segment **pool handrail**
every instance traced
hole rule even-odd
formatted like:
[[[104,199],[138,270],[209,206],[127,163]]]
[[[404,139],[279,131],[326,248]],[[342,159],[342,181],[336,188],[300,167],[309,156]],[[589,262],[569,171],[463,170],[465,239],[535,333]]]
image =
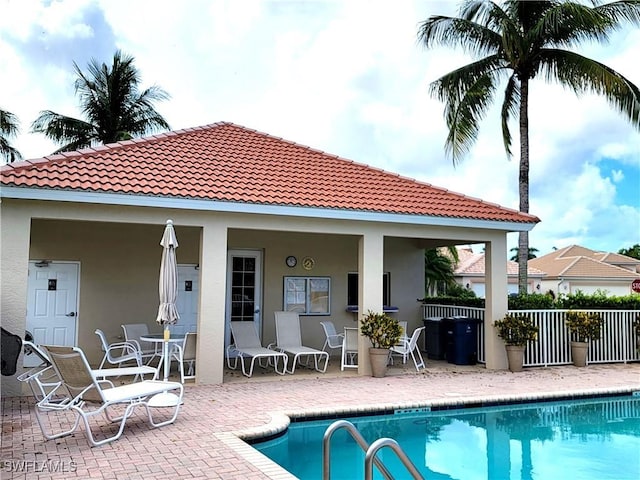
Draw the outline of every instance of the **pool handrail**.
[[[367,450],[365,456],[365,480],[373,480],[373,464],[377,459],[376,455],[380,449],[386,446],[391,448],[411,475],[414,480],[424,480],[424,478],[417,469],[413,463],[408,457],[395,439],[387,438],[380,438],[372,443]]]
[[[338,420],[330,425],[325,432],[323,438],[323,465],[322,480],[330,480],[331,476],[330,469],[330,442],[333,434],[340,429],[345,429],[351,436],[365,453],[369,450],[370,446],[354,425],[350,422],[345,420]],[[372,461],[376,465],[384,477],[388,480],[393,480],[393,477],[389,471],[379,459],[375,455]]]

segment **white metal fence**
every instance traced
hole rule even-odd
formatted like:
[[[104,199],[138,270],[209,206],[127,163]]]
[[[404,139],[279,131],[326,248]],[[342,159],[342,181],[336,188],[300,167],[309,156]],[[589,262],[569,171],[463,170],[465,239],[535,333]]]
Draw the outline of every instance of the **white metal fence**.
[[[565,317],[567,310],[518,310],[508,312],[514,314],[527,314],[539,329],[538,341],[529,342],[525,350],[524,366],[542,366],[571,364],[569,332],[565,324]],[[640,354],[636,349],[636,336],[640,334],[633,328],[633,321],[640,312],[636,310],[613,311],[607,310],[579,310],[589,312],[596,312],[604,319],[601,339],[591,341],[588,356],[588,363],[623,363],[640,360]],[[485,310],[482,308],[424,304],[423,309],[423,319],[438,317],[464,316],[479,319],[477,344],[478,362],[485,363],[484,330]]]

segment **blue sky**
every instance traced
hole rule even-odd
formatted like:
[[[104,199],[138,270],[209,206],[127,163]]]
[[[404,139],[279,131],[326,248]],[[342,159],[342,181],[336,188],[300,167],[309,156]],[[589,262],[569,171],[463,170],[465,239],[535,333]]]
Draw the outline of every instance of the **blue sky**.
[[[23,131],[14,144],[28,159],[50,154],[56,147],[41,136],[27,133],[39,110],[48,109],[71,116],[80,116],[73,88],[73,61],[83,69],[92,56],[107,63],[118,48],[134,56],[145,87],[157,83],[172,95],[157,107],[175,130],[227,120],[354,160],[512,208],[518,208],[518,158],[507,161],[501,141],[498,109],[489,112],[472,153],[456,168],[442,150],[446,135],[442,104],[428,96],[428,85],[442,75],[472,60],[461,52],[444,49],[426,50],[416,42],[418,23],[435,14],[455,15],[458,1],[325,0],[158,1],[134,0],[0,0],[0,78],[4,79],[0,107],[18,115]],[[577,98],[570,92],[536,79],[530,89],[531,186],[530,211],[543,221],[530,232],[530,244],[542,254],[572,244],[613,252],[640,242],[640,134],[602,99],[591,95]],[[629,27],[616,33],[608,46],[586,45],[580,52],[613,67],[640,86],[640,29]],[[509,237],[510,248],[516,245],[516,234]]]

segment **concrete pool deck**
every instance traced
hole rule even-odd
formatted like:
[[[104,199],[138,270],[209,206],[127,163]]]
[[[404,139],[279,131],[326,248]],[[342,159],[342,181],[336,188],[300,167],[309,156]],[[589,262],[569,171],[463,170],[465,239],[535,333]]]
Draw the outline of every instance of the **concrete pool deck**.
[[[526,369],[520,373],[486,370],[481,366],[459,366],[428,360],[426,369],[417,374],[413,368],[392,367],[386,378],[359,377],[353,372],[339,372],[339,361],[333,358],[326,375],[300,368],[295,375],[280,376],[258,370],[251,380],[234,371],[226,371],[224,384],[203,386],[186,383],[184,403],[175,424],[156,429],[150,428],[143,409],[137,409],[135,415],[128,421],[121,439],[101,447],[89,447],[83,428],[73,435],[45,442],[35,417],[33,401],[30,397],[2,398],[2,436],[0,478],[49,478],[118,479],[182,478],[235,480],[288,479],[295,478],[237,438],[239,434],[247,438],[273,433],[286,428],[288,416],[308,416],[337,413],[355,413],[392,408],[407,408],[441,404],[558,397],[563,396],[640,391],[640,363],[593,365],[583,368],[568,366]]]

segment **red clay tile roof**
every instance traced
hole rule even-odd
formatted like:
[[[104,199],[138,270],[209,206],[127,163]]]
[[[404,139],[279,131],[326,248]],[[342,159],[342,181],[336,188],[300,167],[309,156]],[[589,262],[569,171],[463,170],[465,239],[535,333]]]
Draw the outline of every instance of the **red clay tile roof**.
[[[25,187],[210,200],[254,204],[323,208],[523,223],[537,223],[538,218],[378,169],[351,161],[234,124],[225,122],[162,134],[3,166],[1,170],[1,185],[6,186]]]

